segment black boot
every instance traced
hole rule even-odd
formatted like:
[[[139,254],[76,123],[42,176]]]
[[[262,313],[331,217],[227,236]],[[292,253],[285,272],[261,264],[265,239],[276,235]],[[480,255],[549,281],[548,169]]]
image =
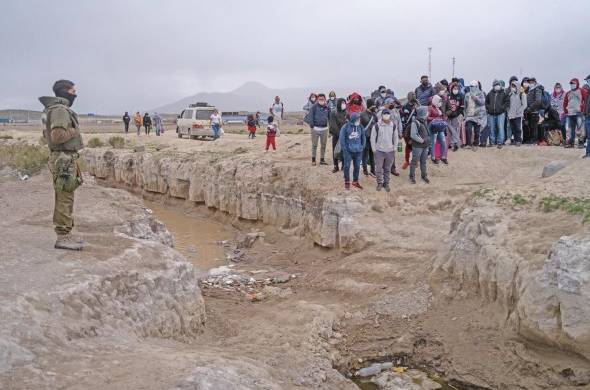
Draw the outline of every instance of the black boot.
[[[316,166],[316,158],[312,158],[312,166]]]
[[[320,165],[328,165],[325,161],[324,157],[323,159],[322,157],[320,160]]]

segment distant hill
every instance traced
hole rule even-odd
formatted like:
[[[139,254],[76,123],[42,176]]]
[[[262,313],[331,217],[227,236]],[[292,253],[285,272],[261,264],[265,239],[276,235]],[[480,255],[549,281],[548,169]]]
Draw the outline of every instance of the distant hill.
[[[28,120],[40,120],[42,112],[40,111],[25,110],[19,109],[2,109],[0,112],[0,117],[4,118],[8,118],[13,121],[22,122]]]

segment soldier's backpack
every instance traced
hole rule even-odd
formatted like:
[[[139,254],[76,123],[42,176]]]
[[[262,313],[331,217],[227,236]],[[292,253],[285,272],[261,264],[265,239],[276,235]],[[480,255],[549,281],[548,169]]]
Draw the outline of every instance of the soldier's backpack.
[[[559,146],[563,144],[563,136],[561,130],[555,129],[551,130],[548,130],[545,135],[545,138],[548,145],[553,146]]]

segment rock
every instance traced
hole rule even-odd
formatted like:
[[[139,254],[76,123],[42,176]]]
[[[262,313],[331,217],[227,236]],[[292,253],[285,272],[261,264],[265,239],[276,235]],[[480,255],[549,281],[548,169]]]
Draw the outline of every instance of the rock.
[[[137,153],[141,152],[145,152],[145,146],[143,145],[136,145],[135,147],[134,145],[133,151]]]
[[[372,379],[372,382],[376,384],[381,390],[434,390],[441,389],[443,386],[432,380],[423,372],[416,370],[410,370],[403,372],[398,372],[388,371],[383,373]]]
[[[248,249],[252,247],[259,237],[265,237],[265,233],[263,232],[256,232],[252,233],[248,233],[239,239],[238,238],[237,247],[239,249]]]
[[[550,254],[542,269],[535,274],[529,276],[520,289],[520,298],[517,305],[517,310],[519,322],[519,332],[528,337],[538,339],[550,344],[556,344],[574,351],[590,359],[590,298],[590,234],[583,239],[577,240],[570,237],[563,237],[554,244]]]
[[[273,297],[286,298],[293,294],[291,288],[282,289],[282,288],[271,286],[265,286],[262,292],[265,296],[269,297]]]
[[[284,272],[280,271],[282,272],[278,272],[271,275],[273,284],[274,283],[284,283],[288,282],[291,278],[291,275],[288,273]]]
[[[555,160],[557,161],[552,161],[546,165],[543,169],[542,173],[542,177],[545,178],[552,176],[567,165],[567,161],[563,160]]]

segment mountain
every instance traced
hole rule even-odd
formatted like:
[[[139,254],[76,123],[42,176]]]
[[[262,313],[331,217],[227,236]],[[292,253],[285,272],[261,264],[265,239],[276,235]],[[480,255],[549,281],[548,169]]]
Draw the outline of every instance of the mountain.
[[[286,111],[301,111],[311,91],[322,91],[327,94],[331,88],[316,88],[312,87],[298,88],[274,89],[268,87],[258,82],[251,82],[246,83],[234,90],[229,92],[207,92],[199,93],[148,111],[162,113],[179,113],[190,104],[198,102],[206,102],[215,106],[222,111],[256,111],[267,112],[270,106],[273,102],[275,96],[280,96]],[[346,88],[334,88],[340,97],[342,95],[346,96],[353,91],[358,91],[363,94],[367,94],[375,88],[366,87],[352,88],[350,86]],[[396,89],[396,95],[399,97],[405,97],[405,91],[400,95]]]

